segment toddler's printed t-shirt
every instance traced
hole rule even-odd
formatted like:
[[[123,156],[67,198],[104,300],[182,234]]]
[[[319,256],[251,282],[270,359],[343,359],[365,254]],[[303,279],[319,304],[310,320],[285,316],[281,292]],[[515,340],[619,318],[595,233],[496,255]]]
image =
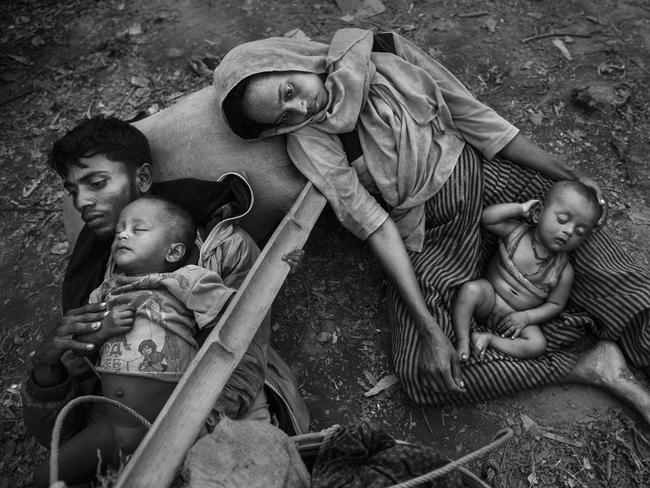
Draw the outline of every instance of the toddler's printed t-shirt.
[[[135,310],[135,318],[131,330],[126,334],[110,338],[101,348],[96,371],[106,373],[146,376],[165,381],[178,381],[198,351],[198,345],[195,339],[195,325],[202,328],[211,323],[218,317],[235,290],[224,285],[218,273],[190,264],[173,272],[134,276],[112,275],[107,279],[91,294],[90,303],[106,302],[110,308],[119,304],[130,304]]]

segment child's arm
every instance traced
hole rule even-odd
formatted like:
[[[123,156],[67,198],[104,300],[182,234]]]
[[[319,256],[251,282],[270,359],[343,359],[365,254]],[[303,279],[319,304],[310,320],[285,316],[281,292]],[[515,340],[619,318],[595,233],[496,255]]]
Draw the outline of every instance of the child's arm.
[[[500,321],[497,327],[502,336],[516,338],[526,326],[542,324],[558,316],[565,308],[574,278],[574,273],[573,268],[569,262],[562,272],[556,285],[551,291],[545,303],[535,308],[523,311],[513,312]]]
[[[509,203],[497,204],[486,207],[482,214],[482,225],[493,234],[504,237],[512,232],[515,228],[521,224],[520,219],[524,219],[528,217],[529,213],[538,200],[530,200],[523,203]]]

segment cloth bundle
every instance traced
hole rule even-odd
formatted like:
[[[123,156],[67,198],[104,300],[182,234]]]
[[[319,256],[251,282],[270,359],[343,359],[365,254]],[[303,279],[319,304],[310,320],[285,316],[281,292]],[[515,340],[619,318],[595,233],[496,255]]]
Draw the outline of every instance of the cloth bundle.
[[[223,416],[212,433],[203,437],[196,442],[187,455],[184,467],[184,477],[189,476],[189,488],[308,488],[310,477],[294,443],[283,431],[269,423],[254,421],[235,421]]]

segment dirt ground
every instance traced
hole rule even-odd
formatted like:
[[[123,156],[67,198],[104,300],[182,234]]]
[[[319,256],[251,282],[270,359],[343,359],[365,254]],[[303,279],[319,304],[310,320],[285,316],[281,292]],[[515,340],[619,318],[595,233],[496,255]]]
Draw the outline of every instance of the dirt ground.
[[[27,434],[20,418],[19,384],[27,370],[29,351],[60,314],[60,284],[69,250],[61,220],[62,190],[57,176],[45,169],[45,155],[52,141],[84,117],[104,113],[130,120],[160,111],[185,94],[210,84],[210,71],[227,50],[244,41],[299,29],[312,38],[325,41],[334,30],[349,25],[400,32],[438,58],[479,96],[549,150],[560,153],[601,181],[610,203],[609,228],[635,259],[650,268],[650,118],[648,85],[650,64],[650,5],[644,0],[511,0],[491,1],[455,0],[383,1],[385,12],[363,19],[342,20],[353,1],[263,0],[152,0],[148,1],[14,0],[0,4],[0,218],[0,430],[0,488],[31,486],[31,467],[46,454]],[[636,414],[596,389],[573,386],[551,387],[484,404],[436,409],[410,405],[396,384],[371,397],[363,394],[392,373],[384,307],[384,278],[364,245],[339,228],[330,212],[324,212],[308,242],[303,266],[287,280],[273,309],[274,343],[293,366],[311,410],[314,430],[363,418],[379,422],[397,438],[423,442],[455,458],[483,445],[500,429],[510,425],[517,435],[506,446],[469,466],[496,487],[650,487],[650,432]]]

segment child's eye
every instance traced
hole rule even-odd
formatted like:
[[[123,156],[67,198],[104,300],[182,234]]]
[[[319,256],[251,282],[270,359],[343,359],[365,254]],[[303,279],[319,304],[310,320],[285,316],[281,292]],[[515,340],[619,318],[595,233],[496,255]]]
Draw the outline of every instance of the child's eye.
[[[291,84],[287,84],[286,91],[286,96],[287,98],[291,98],[293,94],[293,87]]]
[[[566,218],[558,216],[557,219],[557,220],[560,224],[564,224],[567,223],[568,220]]]

